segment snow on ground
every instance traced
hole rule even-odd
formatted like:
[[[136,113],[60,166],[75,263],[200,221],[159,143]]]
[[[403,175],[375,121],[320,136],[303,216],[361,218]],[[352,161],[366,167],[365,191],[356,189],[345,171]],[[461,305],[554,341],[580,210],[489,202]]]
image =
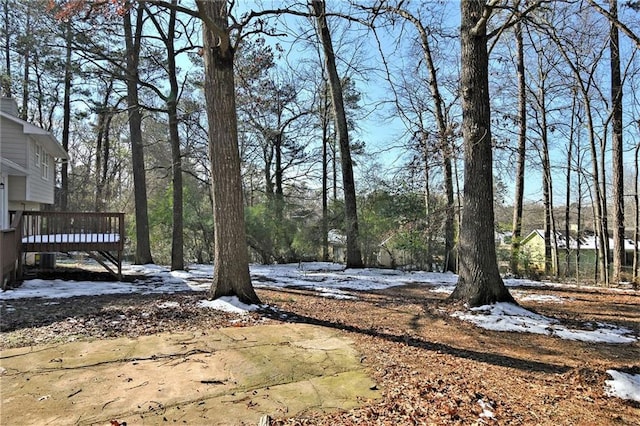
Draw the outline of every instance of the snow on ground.
[[[410,284],[429,286],[431,291],[447,294],[453,292],[458,276],[450,273],[411,272],[383,269],[346,269],[341,265],[332,263],[313,262],[297,264],[273,265],[251,265],[250,271],[254,288],[273,288],[294,287],[314,291],[325,297],[353,299],[358,297],[358,291],[376,290]],[[32,298],[50,299],[105,294],[134,294],[172,293],[187,291],[207,292],[214,269],[211,265],[191,265],[187,271],[171,271],[166,267],[155,265],[127,265],[122,267],[124,275],[134,275],[146,277],[132,282],[83,282],[37,279],[24,281],[20,287],[0,293],[0,302],[4,302],[4,312],[9,315],[12,310],[10,300]],[[558,338],[598,343],[621,344],[637,342],[639,335],[625,328],[603,323],[586,323],[582,329],[571,329],[561,324],[558,320],[537,314],[515,305],[500,303],[494,305],[475,308],[453,314],[458,318],[489,330],[546,334]],[[628,399],[640,400],[640,376],[609,370],[612,380],[607,381],[607,395]],[[520,301],[563,303],[565,299],[554,295],[530,294],[525,287],[541,287],[553,284],[519,279],[505,279],[505,283],[511,290],[515,298]],[[202,300],[199,304],[203,308],[211,308],[240,314],[266,307],[250,306],[243,304],[236,298],[222,298],[215,301]],[[168,304],[165,308],[178,308]],[[490,410],[483,406],[489,416]]]
[[[640,374],[630,374],[614,370],[607,370],[607,372],[613,379],[604,381],[606,385],[605,394],[608,396],[612,396],[628,400],[632,400],[640,402]]]
[[[552,303],[557,303],[559,304],[564,303],[565,300],[573,300],[570,298],[565,298],[553,295],[537,294],[529,294],[528,292],[519,290],[511,290],[510,292],[514,298],[520,302],[529,302]]]
[[[343,265],[325,262],[311,262],[296,264],[272,265],[251,265],[250,271],[254,288],[273,288],[294,287],[314,291],[321,296],[342,299],[353,299],[358,297],[358,291],[376,290],[410,284],[428,285],[433,292],[448,294],[453,291],[458,278],[456,274],[418,271],[407,272],[396,270],[368,268],[362,269],[345,269]],[[191,265],[187,271],[170,271],[166,266],[152,265],[123,265],[123,274],[145,277],[132,282],[88,282],[34,279],[24,281],[19,288],[0,293],[0,301],[25,298],[42,298],[47,299],[104,294],[134,294],[173,293],[187,291],[205,292],[209,287],[214,268],[210,265]],[[454,314],[459,318],[491,330],[540,333],[573,340],[610,343],[630,343],[639,339],[630,330],[606,324],[585,324],[585,330],[567,329],[556,320],[539,315],[517,306],[506,304],[491,305]],[[531,294],[523,287],[541,287],[544,283],[520,279],[506,279],[505,283],[511,289],[516,300],[525,301],[562,303],[564,299],[555,295]],[[213,307],[224,310],[247,311],[252,307],[242,307],[230,299],[218,303],[203,303],[202,307]]]
[[[453,316],[473,323],[482,328],[497,331],[508,331],[525,332],[555,336],[563,339],[599,343],[619,344],[636,342],[639,338],[629,329],[603,323],[584,323],[585,329],[570,329],[560,324],[558,320],[534,313],[522,307],[507,303],[496,303],[498,304],[476,307],[464,312],[455,312]]]
[[[199,302],[199,306],[205,308],[210,308],[226,312],[233,313],[242,314],[262,308],[262,306],[254,305],[248,305],[243,303],[239,300],[237,296],[226,296],[213,300],[202,300]]]

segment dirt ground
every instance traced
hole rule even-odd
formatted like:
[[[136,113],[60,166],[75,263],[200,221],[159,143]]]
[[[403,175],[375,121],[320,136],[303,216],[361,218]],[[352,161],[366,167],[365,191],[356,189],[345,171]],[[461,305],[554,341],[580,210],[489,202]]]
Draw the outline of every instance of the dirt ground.
[[[274,415],[271,425],[450,425],[494,424],[499,425],[640,425],[640,404],[605,396],[606,370],[613,369],[640,374],[640,343],[620,345],[571,341],[543,335],[488,331],[449,316],[461,307],[446,303],[445,296],[417,283],[413,285],[359,293],[357,299],[329,299],[302,289],[256,290],[263,302],[278,309],[252,313],[241,317],[198,307],[202,294],[94,296],[52,300],[13,300],[0,303],[0,350],[36,345],[145,336],[161,333],[199,332],[226,327],[243,327],[261,324],[307,323],[335,330],[352,340],[366,370],[382,394],[381,398],[347,411],[319,412],[308,411],[292,417]],[[559,319],[564,324],[580,329],[590,322],[607,322],[640,331],[640,291],[549,286],[543,287],[519,288],[516,295],[556,295],[565,302],[522,302],[523,307]],[[172,302],[177,302],[181,309],[166,309]],[[493,416],[482,414],[485,407]]]

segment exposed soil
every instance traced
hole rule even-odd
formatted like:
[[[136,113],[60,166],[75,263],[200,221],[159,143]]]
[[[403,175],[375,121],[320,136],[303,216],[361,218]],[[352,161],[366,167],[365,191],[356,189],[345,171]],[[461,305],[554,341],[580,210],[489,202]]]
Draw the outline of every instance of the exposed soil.
[[[542,335],[488,331],[451,317],[450,313],[461,308],[445,302],[445,296],[417,283],[409,286],[357,293],[357,299],[327,299],[305,289],[256,290],[262,301],[278,310],[239,316],[197,307],[202,294],[187,293],[164,295],[113,295],[50,300],[35,299],[0,301],[0,349],[87,339],[107,339],[126,336],[131,337],[167,332],[177,332],[284,322],[304,322],[341,330],[354,341],[370,374],[383,394],[382,399],[350,411],[331,413],[308,413],[304,416],[272,419],[272,424],[304,425],[337,424],[421,425],[425,424],[576,425],[640,425],[640,404],[604,395],[609,368],[640,374],[640,343],[621,345],[576,342]],[[640,331],[640,292],[611,289],[536,287],[517,290],[529,294],[561,296],[564,302],[522,302],[526,308],[556,318],[573,327],[584,327],[584,323],[601,321]],[[180,302],[181,309],[165,309],[169,302]],[[494,416],[483,416],[483,407]]]

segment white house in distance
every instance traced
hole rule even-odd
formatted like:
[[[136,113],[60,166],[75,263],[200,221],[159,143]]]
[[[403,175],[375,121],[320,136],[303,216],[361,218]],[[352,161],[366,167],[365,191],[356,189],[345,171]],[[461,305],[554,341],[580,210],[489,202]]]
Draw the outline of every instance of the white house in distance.
[[[42,204],[54,204],[55,174],[55,163],[56,159],[68,160],[68,155],[52,133],[19,118],[17,104],[15,99],[3,97],[0,100],[0,229],[5,229],[9,227],[9,211],[16,210],[40,210]]]

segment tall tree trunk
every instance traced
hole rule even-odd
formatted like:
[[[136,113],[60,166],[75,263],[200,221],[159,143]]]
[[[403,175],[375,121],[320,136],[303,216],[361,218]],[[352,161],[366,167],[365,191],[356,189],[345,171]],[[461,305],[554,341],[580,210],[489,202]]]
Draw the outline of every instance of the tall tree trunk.
[[[445,259],[443,272],[457,272],[457,257],[454,249],[455,245],[455,218],[456,212],[454,195],[453,166],[452,168],[453,148],[450,141],[448,142],[443,162],[444,166],[444,175],[446,199],[447,204],[445,222],[445,244],[444,248],[445,254]]]
[[[71,109],[70,101],[71,97],[72,69],[72,30],[71,21],[64,22],[65,30],[65,40],[66,46],[64,80],[63,120],[62,139],[62,147],[68,152],[69,144]],[[60,207],[61,211],[68,211],[68,192],[69,188],[68,173],[68,161],[63,161],[61,169],[61,188]]]
[[[611,79],[612,119],[612,154],[613,188],[613,261],[612,282],[617,283],[621,280],[623,268],[625,261],[625,249],[624,244],[625,238],[624,209],[623,142],[622,132],[623,116],[623,106],[622,101],[623,93],[621,79],[619,43],[618,29],[614,23],[610,23],[610,57]],[[610,12],[613,18],[617,20],[617,0],[610,0]]]
[[[608,286],[610,283],[610,273],[609,266],[611,265],[609,229],[608,220],[608,199],[607,172],[609,166],[607,162],[607,142],[608,138],[605,136],[600,138],[600,161],[599,165],[600,169],[601,185],[600,189],[601,195],[600,199],[601,203],[601,220],[599,226],[601,230],[601,235],[600,239],[602,250],[600,251],[601,255],[601,263],[600,276],[603,283]]]
[[[24,63],[22,97],[22,109],[20,118],[25,121],[28,121],[28,105],[30,94],[30,80],[31,56],[30,43],[26,43],[24,47],[23,57]],[[31,9],[28,5],[25,26],[25,37],[31,37]]]
[[[425,188],[424,192],[425,204],[425,226],[427,235],[426,236],[426,271],[433,272],[432,244],[431,219],[432,214],[431,201],[430,171],[429,160],[431,157],[428,147],[427,133],[422,131],[422,147],[424,167],[424,172]],[[425,269],[424,266],[421,268]]]
[[[169,139],[171,147],[172,169],[172,217],[173,221],[172,234],[171,270],[184,270],[184,265],[183,193],[182,158],[178,124],[179,126],[177,103],[178,105],[179,86],[177,78],[177,71],[175,47],[174,43],[175,37],[176,17],[177,11],[171,8],[165,43],[167,50],[167,70],[170,87],[170,92],[166,103],[169,122]],[[177,5],[178,0],[172,0],[172,5]]]
[[[131,145],[132,165],[133,171],[136,225],[136,242],[135,263],[140,264],[153,263],[150,247],[145,165],[142,129],[142,116],[138,99],[138,83],[139,77],[138,73],[140,44],[143,23],[142,4],[136,8],[136,22],[134,35],[131,20],[131,9],[124,16],[124,26],[126,50],[127,92],[128,116]]]
[[[181,154],[178,124],[177,99],[177,92],[173,89],[167,104],[169,119],[169,128],[171,148],[172,166],[172,216],[173,222],[172,235],[171,270],[184,270],[184,264],[183,199],[182,153]]]
[[[494,229],[492,151],[488,72],[488,57],[486,23],[490,11],[485,9],[486,1],[461,0],[461,86],[463,118],[462,123],[464,146],[464,203],[462,221],[460,230],[459,267],[459,279],[450,299],[463,301],[472,307],[499,302],[515,302],[503,282],[498,271]]]
[[[634,169],[635,173],[634,196],[635,215],[634,228],[634,240],[637,244],[634,244],[633,269],[633,281],[636,288],[640,285],[639,271],[640,267],[639,254],[640,251],[637,242],[640,241],[640,196],[639,192],[640,188],[639,182],[640,178],[639,155],[640,149],[640,143],[636,144]],[[640,128],[640,123],[638,123],[638,127]]]
[[[545,266],[545,275],[548,276],[556,272],[553,267],[553,241],[555,237],[552,224],[552,213],[553,208],[552,199],[551,172],[548,142],[547,117],[546,102],[546,95],[544,82],[546,78],[546,74],[539,76],[540,84],[538,96],[540,118],[541,146],[540,152],[542,168],[543,188],[544,220],[544,238],[545,248],[544,252]]]
[[[565,278],[570,277],[570,256],[572,249],[570,242],[569,244],[571,225],[570,221],[571,189],[571,174],[573,165],[574,139],[577,133],[575,124],[577,111],[577,97],[574,90],[572,93],[572,100],[571,119],[569,133],[569,143],[567,151],[566,176],[565,195],[565,206],[564,213],[565,225],[564,230],[566,243],[565,246],[565,269],[563,274]],[[579,193],[577,197],[581,197]]]
[[[244,212],[238,143],[237,122],[233,61],[234,51],[230,43],[227,6],[226,1],[197,1],[198,8],[204,23],[203,30],[205,77],[205,92],[209,132],[209,150],[212,178],[212,192],[214,215],[214,274],[209,296],[216,298],[236,295],[243,303],[261,303],[252,286],[248,266],[248,253],[244,217]]]
[[[597,269],[599,272],[599,278],[602,283],[607,283],[607,272],[604,241],[606,233],[603,228],[605,222],[603,209],[604,197],[601,186],[601,179],[598,164],[598,156],[596,146],[595,130],[593,124],[593,119],[588,92],[584,92],[585,111],[587,115],[587,122],[592,166],[593,182],[591,186],[593,192],[594,222],[597,244]]]
[[[320,102],[322,103],[321,108],[322,144],[322,221],[321,228],[322,234],[322,260],[326,262],[329,260],[329,252],[328,248],[329,244],[328,239],[328,186],[329,160],[328,155],[329,145],[329,129],[328,106],[328,100],[327,85],[323,84],[324,93]]]
[[[357,213],[355,183],[353,175],[353,166],[351,158],[348,130],[341,83],[337,70],[330,32],[327,24],[324,2],[319,0],[311,0],[314,13],[317,19],[318,31],[324,53],[326,69],[328,74],[338,138],[340,149],[345,207],[345,214],[347,245],[346,250],[346,266],[350,268],[358,268],[363,266],[362,257],[359,242],[359,237]]]
[[[283,168],[282,153],[283,131],[277,129],[277,133],[273,135],[273,145],[275,160],[274,166],[275,190],[275,213],[278,224],[281,224],[284,217],[284,201],[283,178],[284,173]],[[286,238],[284,229],[281,229],[284,238]]]
[[[5,57],[5,65],[6,75],[2,76],[2,90],[3,96],[11,98],[12,96],[12,76],[11,67],[12,63],[11,58],[11,32],[9,8],[9,0],[3,0],[4,34],[5,36],[3,48]]]
[[[108,171],[110,144],[110,124],[113,113],[109,105],[110,98],[113,91],[113,86],[114,80],[110,79],[105,89],[103,100],[97,112],[98,120],[97,124],[96,147],[96,160],[95,164],[96,170],[95,176],[96,188],[95,202],[94,205],[96,211],[100,212],[105,210],[108,197],[106,193],[106,187]]]
[[[518,83],[518,120],[519,124],[515,189],[513,218],[512,227],[512,239],[510,265],[511,271],[515,276],[520,276],[519,268],[520,258],[520,242],[522,234],[522,225],[524,193],[526,148],[527,119],[526,110],[527,106],[526,85],[524,66],[524,46],[521,21],[515,25],[515,32],[517,48],[517,64],[516,68]]]
[[[581,167],[582,163],[580,155],[580,133],[578,133],[578,137],[576,149],[577,157],[578,157],[576,163],[578,173],[577,174],[577,191],[578,197],[576,209],[576,226],[577,230],[576,235],[576,282],[580,281],[581,256],[580,255],[582,233],[582,195],[583,177],[581,172]]]
[[[41,71],[40,53],[38,50],[34,49],[31,59],[33,70],[36,93],[34,97],[36,104],[37,118],[37,124],[48,131],[52,131],[52,120],[45,121],[44,107],[45,97],[45,91],[43,82],[44,72]],[[51,114],[49,114],[49,118],[52,118]],[[36,120],[35,117],[30,121]]]

